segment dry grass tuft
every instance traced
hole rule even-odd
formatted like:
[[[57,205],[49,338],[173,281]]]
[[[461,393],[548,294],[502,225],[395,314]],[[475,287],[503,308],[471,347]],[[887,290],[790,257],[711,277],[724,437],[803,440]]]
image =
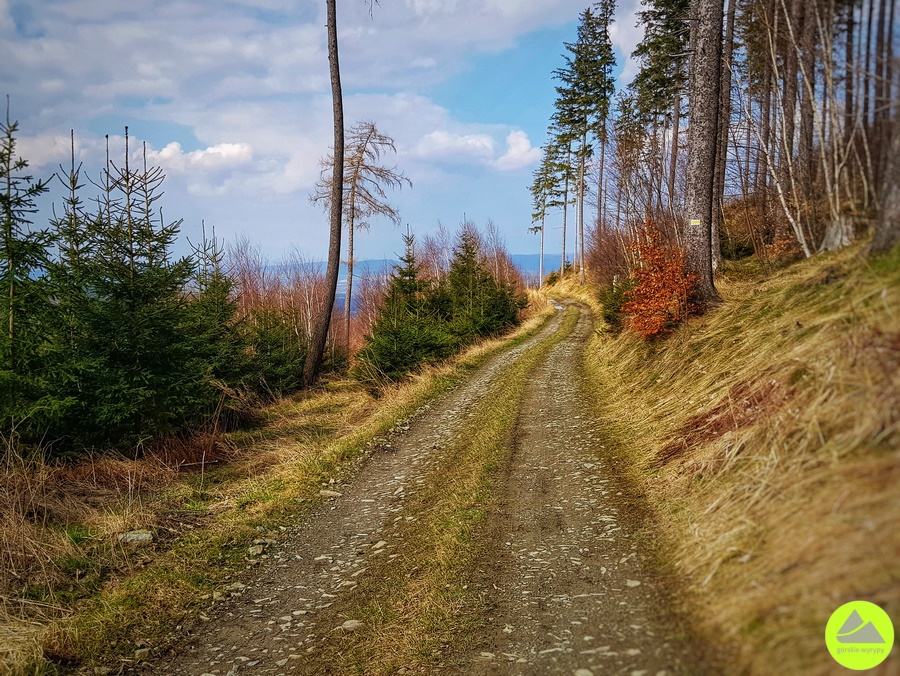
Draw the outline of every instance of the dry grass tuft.
[[[28,674],[40,673],[37,669],[41,661],[42,649],[42,634],[45,628],[38,623],[0,616],[0,672],[0,676],[24,676]]]
[[[551,299],[558,298],[569,298],[577,300],[584,303],[590,307],[593,312],[597,315],[601,312],[602,307],[599,301],[596,287],[591,284],[581,284],[576,275],[569,275],[549,286],[545,286],[541,291],[542,294]]]
[[[660,467],[688,455],[699,446],[706,444],[725,434],[736,432],[751,425],[760,424],[764,418],[773,413],[785,404],[791,395],[790,389],[780,380],[763,376],[755,383],[738,383],[716,404],[709,409],[693,415],[677,430],[672,440],[656,452],[654,464]]]
[[[547,312],[551,309],[551,304],[546,294],[543,290],[538,290],[529,288],[527,291],[528,306],[525,311],[525,317],[529,319],[535,316],[540,316]]]
[[[870,265],[851,250],[796,264],[765,280],[738,269],[719,284],[726,301],[719,309],[689,323],[662,345],[649,346],[632,337],[596,337],[587,362],[598,394],[599,408],[627,470],[645,489],[671,547],[671,558],[689,581],[704,631],[739,646],[742,663],[735,668],[751,673],[770,673],[773,663],[786,673],[824,673],[833,666],[821,636],[830,613],[844,602],[861,598],[881,605],[894,617],[900,616],[900,386],[900,253]]]

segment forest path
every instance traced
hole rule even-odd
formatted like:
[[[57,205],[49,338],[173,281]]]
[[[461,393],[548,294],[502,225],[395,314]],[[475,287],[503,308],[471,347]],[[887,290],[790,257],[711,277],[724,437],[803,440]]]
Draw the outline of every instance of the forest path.
[[[134,668],[142,673],[191,675],[390,673],[543,674],[658,676],[686,672],[685,644],[669,637],[679,633],[642,548],[643,532],[629,513],[629,503],[599,459],[603,437],[582,398],[581,353],[593,327],[588,309],[580,307],[556,313],[538,333],[493,357],[370,457],[355,476],[323,493],[324,503],[271,545],[268,557],[243,581],[222,590],[231,596],[162,659]]]
[[[594,323],[584,309],[570,338],[555,345],[531,374],[521,406],[513,455],[509,463],[502,498],[488,520],[492,542],[479,566],[491,613],[484,629],[481,650],[460,667],[459,673],[548,674],[659,676],[689,671],[688,645],[683,642],[678,619],[671,613],[652,568],[639,506],[608,471],[604,460],[604,432],[585,402],[590,401],[581,367],[583,350]]]

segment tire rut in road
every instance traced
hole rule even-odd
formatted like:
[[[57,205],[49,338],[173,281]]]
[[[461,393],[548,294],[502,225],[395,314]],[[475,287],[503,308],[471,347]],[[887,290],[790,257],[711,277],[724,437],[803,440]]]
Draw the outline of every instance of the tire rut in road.
[[[582,351],[593,327],[584,309],[572,337],[554,346],[531,376],[519,417],[516,445],[505,482],[504,496],[486,531],[488,557],[480,562],[478,577],[492,611],[486,619],[478,652],[463,659],[458,674],[549,674],[657,676],[696,671],[691,665],[689,645],[681,639],[680,622],[669,609],[629,510],[634,504],[624,496],[602,459],[603,432],[594,420],[583,394]]]

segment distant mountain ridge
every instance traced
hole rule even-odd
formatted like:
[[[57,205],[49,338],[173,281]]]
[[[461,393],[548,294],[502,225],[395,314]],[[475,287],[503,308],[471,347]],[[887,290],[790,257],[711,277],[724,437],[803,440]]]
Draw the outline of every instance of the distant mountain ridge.
[[[366,259],[356,261],[354,268],[354,280],[360,280],[369,276],[379,276],[386,273],[390,273],[394,266],[399,265],[399,261],[394,259]],[[511,254],[512,261],[520,271],[528,284],[536,284],[540,268],[540,254]],[[343,307],[347,275],[347,264],[342,261],[339,272],[339,278],[336,297],[336,303],[337,307]],[[557,254],[550,255],[544,254],[544,276],[559,269],[560,258]],[[313,263],[324,273],[326,266],[325,261],[317,261]],[[275,265],[269,269],[276,271],[283,266]],[[356,299],[354,299],[354,313],[356,310]]]
[[[399,260],[389,259],[368,259],[356,261],[354,274],[378,273],[390,269],[395,265],[399,264]],[[511,254],[511,259],[518,269],[526,276],[540,273],[540,254]],[[544,273],[548,274],[559,267],[560,256],[556,254],[544,254]],[[342,280],[346,280],[346,263],[341,263],[340,274]],[[320,263],[324,270],[324,262]]]

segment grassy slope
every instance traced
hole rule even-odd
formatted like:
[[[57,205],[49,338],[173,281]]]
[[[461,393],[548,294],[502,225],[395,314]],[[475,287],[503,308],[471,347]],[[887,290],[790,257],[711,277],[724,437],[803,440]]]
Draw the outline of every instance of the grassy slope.
[[[534,333],[551,313],[545,308],[508,337],[479,344],[444,365],[426,368],[419,376],[374,398],[363,386],[348,380],[333,380],[320,389],[279,403],[263,412],[264,423],[256,429],[227,434],[225,458],[203,471],[178,471],[172,458],[153,457],[138,461],[108,458],[91,459],[72,467],[54,468],[38,463],[6,466],[0,477],[0,492],[17,498],[0,504],[4,584],[0,591],[0,674],[56,673],[56,664],[103,664],[119,658],[129,660],[138,645],[161,646],[176,624],[189,625],[201,621],[224,582],[239,578],[249,566],[247,547],[256,539],[277,536],[280,525],[302,513],[328,481],[338,479],[364,458],[366,448],[391,431],[428,401],[458,382],[490,356]],[[116,535],[134,528],[150,528],[158,538],[151,548],[130,549],[117,544]]]
[[[595,389],[598,415],[605,419],[618,464],[644,491],[666,543],[667,557],[685,580],[700,630],[712,641],[732,643],[744,673],[770,673],[775,664],[779,673],[825,673],[836,669],[822,641],[825,624],[831,613],[844,602],[861,598],[882,605],[893,618],[900,618],[900,421],[900,249],[874,262],[865,262],[855,249],[802,262],[763,280],[746,265],[735,265],[718,284],[725,304],[693,321],[659,344],[645,344],[632,335],[612,337],[598,332],[587,352],[587,366]]]

